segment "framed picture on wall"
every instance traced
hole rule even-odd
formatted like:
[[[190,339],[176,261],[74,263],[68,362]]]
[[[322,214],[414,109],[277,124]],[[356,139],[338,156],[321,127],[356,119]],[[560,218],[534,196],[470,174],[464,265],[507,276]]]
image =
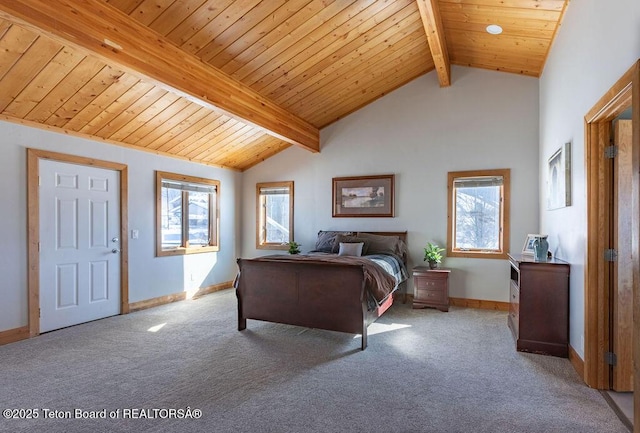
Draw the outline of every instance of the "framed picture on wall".
[[[547,210],[553,210],[571,205],[571,143],[569,142],[563,145],[549,158],[548,165],[547,194]]]
[[[361,176],[355,177],[340,177],[332,179],[332,202],[333,200],[332,213],[333,217],[394,217],[394,174],[388,175]]]

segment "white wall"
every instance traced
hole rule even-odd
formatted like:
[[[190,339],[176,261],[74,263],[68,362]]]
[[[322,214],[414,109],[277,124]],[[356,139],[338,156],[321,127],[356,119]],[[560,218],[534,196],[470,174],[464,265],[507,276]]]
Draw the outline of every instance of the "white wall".
[[[447,208],[447,171],[499,168],[511,168],[511,251],[520,252],[527,233],[536,233],[538,225],[538,79],[517,75],[459,67],[452,67],[453,86],[446,88],[439,88],[435,71],[423,76],[321,131],[321,153],[315,154],[292,147],[245,172],[243,182],[242,256],[249,257],[273,253],[255,248],[255,183],[260,182],[293,180],[295,184],[295,240],[302,243],[303,252],[313,248],[317,231],[323,229],[408,231],[411,265],[423,264],[423,249],[428,241],[446,244]],[[331,218],[331,177],[393,173],[396,177],[396,218]],[[508,301],[508,262],[504,260],[446,258],[443,265],[454,268],[449,293],[454,297],[502,301]]]
[[[546,199],[547,161],[563,142],[573,142],[572,187],[572,206],[550,211],[541,206],[541,232],[548,233],[550,246],[557,256],[571,263],[570,292],[570,344],[584,358],[584,271],[586,244],[586,192],[584,116],[604,94],[632,65],[640,56],[640,2],[633,0],[602,1],[598,0],[571,1],[566,12],[562,27],[557,35],[540,82],[540,200],[543,204]]]
[[[139,229],[139,239],[129,239],[129,301],[135,302],[199,287],[203,287],[232,280],[236,271],[235,258],[239,249],[238,240],[240,204],[241,173],[159,156],[148,153],[0,121],[0,171],[3,175],[4,183],[2,204],[0,208],[0,236],[2,251],[0,255],[0,331],[26,326],[28,321],[27,308],[27,246],[26,149],[29,147],[127,164],[129,176],[129,229]],[[159,170],[221,180],[220,252],[176,257],[155,257],[155,170]]]

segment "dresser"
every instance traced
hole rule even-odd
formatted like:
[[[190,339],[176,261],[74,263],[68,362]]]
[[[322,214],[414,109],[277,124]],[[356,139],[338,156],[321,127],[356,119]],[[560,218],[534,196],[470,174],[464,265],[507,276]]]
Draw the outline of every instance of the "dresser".
[[[451,271],[443,268],[431,269],[425,266],[418,266],[413,268],[414,291],[413,308],[423,308],[430,307],[439,309],[441,311],[447,312],[449,308],[448,279]]]
[[[535,262],[531,256],[515,255],[509,254],[510,272],[510,307],[508,319],[508,325],[512,332],[518,351],[528,352],[563,357],[568,357],[569,319],[569,281],[570,267],[568,263],[557,259],[550,259],[545,262]]]

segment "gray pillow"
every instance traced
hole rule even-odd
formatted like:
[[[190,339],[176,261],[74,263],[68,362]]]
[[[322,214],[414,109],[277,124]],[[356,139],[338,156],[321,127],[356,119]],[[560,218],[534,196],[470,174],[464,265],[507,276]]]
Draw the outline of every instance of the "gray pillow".
[[[405,242],[401,239],[398,239],[397,249],[397,253],[396,254],[406,262],[407,250],[407,246]]]
[[[336,235],[332,251],[334,254],[339,252],[340,243],[363,243],[363,247],[361,255],[366,255],[368,252],[369,244],[369,240],[364,238],[349,234],[340,234]]]
[[[361,256],[364,243],[362,242],[355,243],[355,242],[350,243],[346,243],[340,242],[339,247],[338,256]]]
[[[385,236],[367,233],[358,233],[357,237],[365,239],[369,242],[368,250],[367,254],[391,254],[400,255],[399,252],[401,248],[399,245],[401,241],[398,236]]]
[[[353,234],[352,232],[336,231],[319,231],[315,247],[315,251],[319,251],[324,252],[331,253],[333,249],[336,236],[340,234],[344,234],[349,235]]]

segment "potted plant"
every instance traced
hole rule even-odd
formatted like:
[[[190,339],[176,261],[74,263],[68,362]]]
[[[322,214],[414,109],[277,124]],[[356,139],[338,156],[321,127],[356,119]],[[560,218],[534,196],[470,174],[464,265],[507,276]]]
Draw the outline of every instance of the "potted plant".
[[[294,241],[292,241],[288,243],[289,250],[288,248],[289,255],[290,254],[294,255],[300,253],[300,247],[301,245]]]
[[[437,245],[429,242],[424,250],[425,255],[423,260],[428,261],[430,269],[436,269],[442,261],[443,257],[441,253],[446,249],[441,248]]]

